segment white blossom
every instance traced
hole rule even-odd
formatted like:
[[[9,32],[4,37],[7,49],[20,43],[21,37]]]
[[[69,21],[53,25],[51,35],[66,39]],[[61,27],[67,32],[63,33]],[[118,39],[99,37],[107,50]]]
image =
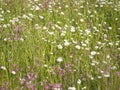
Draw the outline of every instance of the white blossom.
[[[60,44],[56,47],[58,47],[58,49],[62,49],[64,47]]]
[[[91,54],[93,56],[97,54],[97,52],[96,51],[92,51]]]
[[[79,78],[77,82],[79,84],[81,84],[81,80]]]
[[[17,73],[14,71],[10,72],[14,75]]]
[[[63,60],[63,58],[62,57],[58,57],[57,60],[57,62],[62,62]]]
[[[76,90],[76,88],[74,87],[69,87],[68,90]]]
[[[76,49],[80,49],[80,46],[78,45],[75,46]]]
[[[5,66],[1,66],[2,71],[3,70],[7,70]]]

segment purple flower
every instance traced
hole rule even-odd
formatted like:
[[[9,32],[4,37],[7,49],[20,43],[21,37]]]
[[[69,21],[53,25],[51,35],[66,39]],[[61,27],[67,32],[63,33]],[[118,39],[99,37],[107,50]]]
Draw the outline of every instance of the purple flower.
[[[45,90],[62,90],[62,84],[60,83],[56,84],[50,84],[45,86],[44,89]]]
[[[52,85],[52,90],[62,90],[62,84],[59,83],[57,84]]]
[[[6,89],[2,86],[0,86],[0,90],[4,90]]]
[[[44,86],[44,90],[50,90],[50,86],[49,85],[45,85],[47,86]]]
[[[120,76],[120,71],[116,73],[118,74],[116,75]]]
[[[30,73],[27,73],[27,77],[29,81],[32,77]]]

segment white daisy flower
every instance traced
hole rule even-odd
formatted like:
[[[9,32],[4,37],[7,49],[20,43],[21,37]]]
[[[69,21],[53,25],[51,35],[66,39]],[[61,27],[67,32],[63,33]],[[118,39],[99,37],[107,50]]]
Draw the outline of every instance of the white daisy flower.
[[[76,90],[76,88],[74,87],[69,87],[68,90]]]
[[[75,46],[76,49],[80,49],[80,46],[78,45]]]
[[[58,49],[62,49],[64,47],[60,44],[56,47],[58,47]]]
[[[5,66],[1,66],[2,71],[3,70],[7,70]]]
[[[62,57],[58,57],[57,60],[57,62],[62,62],[63,60],[63,58]]]
[[[14,71],[10,72],[14,75],[17,73]]]
[[[91,51],[91,55],[93,56],[97,54],[97,52],[95,51]]]

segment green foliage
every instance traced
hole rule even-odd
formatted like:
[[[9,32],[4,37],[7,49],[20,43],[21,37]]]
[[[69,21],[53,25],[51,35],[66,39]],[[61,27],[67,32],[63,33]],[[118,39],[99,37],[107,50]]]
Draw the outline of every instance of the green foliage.
[[[116,90],[120,89],[120,54],[119,55],[120,49],[119,45],[120,33],[120,0],[45,0],[1,0],[0,3],[0,90],[36,90],[43,90],[47,85],[50,89],[44,89],[46,90],[57,90],[50,88],[58,84],[62,84],[62,90],[75,90],[69,88],[76,88],[76,90]]]

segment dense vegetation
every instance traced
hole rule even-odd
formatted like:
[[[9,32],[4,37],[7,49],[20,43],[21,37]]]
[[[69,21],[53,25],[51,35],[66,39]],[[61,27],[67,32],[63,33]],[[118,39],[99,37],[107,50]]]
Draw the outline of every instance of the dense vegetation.
[[[120,0],[0,0],[0,90],[120,90],[120,43]]]

